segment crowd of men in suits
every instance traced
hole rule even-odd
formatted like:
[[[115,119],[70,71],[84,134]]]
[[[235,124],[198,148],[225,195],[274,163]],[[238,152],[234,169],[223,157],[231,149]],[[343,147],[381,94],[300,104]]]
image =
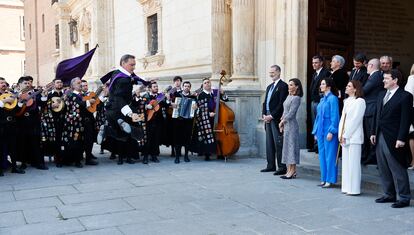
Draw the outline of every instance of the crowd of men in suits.
[[[362,165],[377,164],[383,186],[384,196],[376,200],[376,203],[393,202],[392,207],[399,208],[408,206],[411,198],[407,169],[412,164],[413,154],[410,150],[410,139],[413,139],[412,126],[414,125],[413,90],[404,91],[404,87],[407,81],[398,69],[392,69],[392,57],[384,56],[368,60],[363,54],[358,54],[353,57],[354,68],[349,73],[344,69],[345,59],[339,55],[334,55],[331,60],[329,70],[324,65],[324,58],[320,56],[313,56],[312,65],[315,71],[312,77],[310,88],[312,124],[314,123],[317,112],[316,108],[323,97],[320,93],[321,81],[333,80],[333,84],[336,88],[340,115],[346,96],[345,92],[347,85],[351,81],[357,81],[361,90],[358,95],[365,101],[363,117],[361,122],[364,137],[361,161]],[[317,141],[314,147],[308,152],[318,152]],[[331,116],[322,112],[323,118]],[[322,180],[321,184],[326,186],[326,182]],[[357,126],[358,123],[346,124]],[[342,133],[332,133],[337,136]],[[352,161],[353,156],[349,156]]]
[[[173,79],[173,85],[163,92],[159,92],[159,87],[155,80],[148,81],[140,78],[134,74],[135,64],[135,56],[125,54],[120,60],[120,68],[109,73],[101,79],[103,84],[96,93],[91,93],[87,81],[74,77],[66,87],[61,79],[57,78],[43,88],[35,89],[32,84],[33,78],[29,76],[20,77],[17,87],[11,88],[4,78],[0,78],[0,139],[1,153],[0,176],[3,176],[3,170],[10,167],[12,173],[24,174],[28,165],[41,170],[49,169],[44,160],[46,156],[53,157],[57,167],[74,165],[80,169],[84,165],[98,165],[97,157],[91,152],[95,142],[101,145],[101,153],[105,149],[111,152],[111,159],[118,159],[118,164],[128,163],[132,164],[143,155],[142,163],[159,162],[160,145],[171,146],[171,153],[175,163],[179,163],[183,146],[184,148],[184,161],[189,162],[189,152],[197,153],[208,161],[216,149],[215,141],[213,133],[216,97],[226,100],[225,91],[216,92],[212,89],[210,79],[204,78],[201,88],[191,91],[191,83],[178,76]],[[172,119],[172,110],[178,110],[180,103],[175,102],[177,97],[192,103],[186,116],[177,115]]]

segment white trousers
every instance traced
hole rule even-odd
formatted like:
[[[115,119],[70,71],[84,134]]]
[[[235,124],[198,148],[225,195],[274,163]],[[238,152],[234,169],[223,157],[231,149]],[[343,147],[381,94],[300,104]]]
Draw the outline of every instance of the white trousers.
[[[361,180],[361,162],[360,164],[361,158],[361,144],[349,144],[351,145],[342,146],[342,189],[341,189],[343,193],[352,194],[360,194]]]

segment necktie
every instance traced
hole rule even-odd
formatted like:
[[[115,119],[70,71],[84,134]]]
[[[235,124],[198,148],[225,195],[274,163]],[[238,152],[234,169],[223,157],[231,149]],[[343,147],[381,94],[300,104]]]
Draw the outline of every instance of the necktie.
[[[359,71],[359,69],[355,70],[355,71],[353,75],[351,80],[353,80],[358,73]]]
[[[389,92],[388,90],[383,100],[383,105],[385,105],[388,101],[391,94],[390,90]]]
[[[271,96],[272,96],[273,91],[275,87],[274,83],[270,88],[268,93],[267,96],[266,105],[266,109],[267,111],[270,110],[269,104]]]

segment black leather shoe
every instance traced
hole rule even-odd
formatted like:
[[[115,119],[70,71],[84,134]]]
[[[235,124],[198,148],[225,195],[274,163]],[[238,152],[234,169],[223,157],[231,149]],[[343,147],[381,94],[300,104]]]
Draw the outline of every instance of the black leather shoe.
[[[126,163],[131,164],[135,164],[135,160],[134,162],[131,158],[127,158]]]
[[[36,168],[36,169],[43,170],[48,170],[49,168],[43,164],[39,164],[41,165],[37,165]]]
[[[384,196],[380,198],[378,198],[374,201],[377,203],[385,203],[394,202],[392,203],[396,202],[396,198],[392,198]]]
[[[148,164],[148,156],[144,156],[143,159],[142,163],[144,164]]]
[[[312,148],[313,149],[308,149],[308,152],[316,152],[316,150]]]
[[[1,169],[0,171],[0,177],[3,177],[4,175],[3,171]]]
[[[393,208],[402,208],[407,207],[411,204],[410,203],[409,201],[398,201],[394,203],[390,206]]]
[[[180,158],[177,156],[175,159],[174,163],[177,164],[181,163],[180,162]]]
[[[11,173],[24,174],[25,174],[25,171],[16,167],[13,167],[11,171]]]
[[[122,165],[123,164],[123,160],[124,159],[120,158],[117,163],[117,165]]]
[[[288,172],[286,170],[278,170],[272,175],[284,175]]]
[[[87,160],[85,161],[85,165],[98,165],[98,162],[92,159]]]
[[[56,166],[58,168],[62,168],[63,165],[61,163],[57,163]]]
[[[210,156],[205,156],[205,160],[204,158],[205,161],[210,161],[210,159],[211,161]]]
[[[83,166],[81,162],[76,162],[75,165],[75,167],[79,168],[83,168]]]
[[[23,162],[20,166],[20,170],[21,169],[25,170],[27,167],[28,166],[24,163]]]
[[[153,162],[158,163],[160,162],[156,156],[152,156],[150,160]]]
[[[190,160],[188,156],[184,156],[184,161],[186,162],[190,162]]]
[[[116,159],[116,155],[113,153],[112,152],[109,158],[111,160],[115,160]]]
[[[259,172],[272,172],[276,170],[274,169],[272,169],[266,168],[264,169],[263,169]]]
[[[93,155],[92,154],[90,158],[96,160],[97,158],[97,157]]]

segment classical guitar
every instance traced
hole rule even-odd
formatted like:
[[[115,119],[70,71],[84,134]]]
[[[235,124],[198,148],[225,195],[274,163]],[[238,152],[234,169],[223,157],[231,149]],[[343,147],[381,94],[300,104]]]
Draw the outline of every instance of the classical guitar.
[[[90,99],[95,99],[95,102],[88,107],[87,108],[88,111],[92,113],[96,112],[97,108],[101,101],[100,102],[99,96],[102,92],[104,88],[104,86],[100,86],[96,91],[97,92],[90,92],[87,96],[83,96],[83,101],[92,100]]]
[[[23,115],[26,111],[27,108],[32,106],[37,96],[45,90],[41,87],[38,91],[30,93],[31,92],[25,92],[19,95],[19,101],[23,103],[23,105],[19,112],[15,114],[18,118],[19,117]],[[48,83],[45,87],[46,92],[47,91],[51,90],[53,87],[53,83],[55,82],[50,82],[52,83]]]
[[[159,111],[160,108],[159,103],[162,101],[166,98],[165,93],[169,92],[172,88],[172,86],[168,86],[165,90],[164,92],[158,94],[156,99],[150,101],[149,104],[154,108],[147,110],[147,121],[150,121],[153,117],[156,112]]]

